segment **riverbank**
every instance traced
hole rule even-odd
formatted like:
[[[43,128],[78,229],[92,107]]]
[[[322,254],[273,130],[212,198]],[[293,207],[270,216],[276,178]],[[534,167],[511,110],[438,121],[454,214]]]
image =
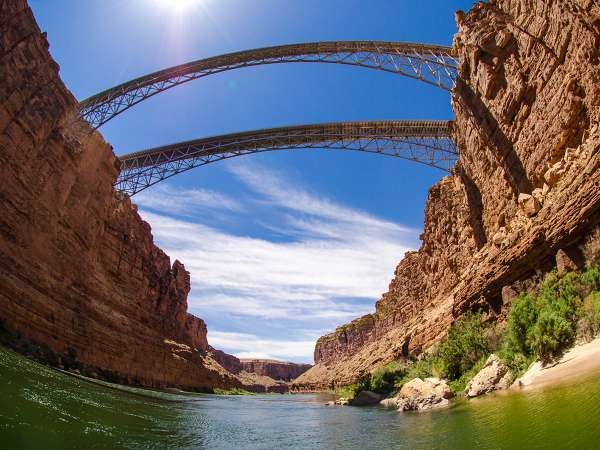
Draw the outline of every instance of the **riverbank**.
[[[564,353],[564,355],[555,362],[544,367],[540,361],[535,362],[514,384],[512,388],[535,388],[558,384],[594,373],[600,373],[600,336],[591,342],[575,346]]]

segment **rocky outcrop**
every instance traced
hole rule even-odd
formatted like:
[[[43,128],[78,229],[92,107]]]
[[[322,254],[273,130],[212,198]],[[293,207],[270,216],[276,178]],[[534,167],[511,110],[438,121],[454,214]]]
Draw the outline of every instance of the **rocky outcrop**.
[[[276,380],[270,377],[249,372],[242,371],[236,374],[237,379],[239,379],[242,384],[243,389],[253,392],[262,393],[279,393],[281,394],[289,392],[289,383],[281,380]]]
[[[514,378],[508,367],[493,353],[488,358],[484,366],[469,382],[464,392],[466,396],[470,398],[474,397],[497,390],[507,389],[511,384]]]
[[[112,187],[118,172],[118,164],[111,148],[99,134],[75,118],[76,101],[59,78],[59,67],[50,57],[45,34],[40,31],[25,0],[13,0],[0,3],[0,228],[0,320],[2,324],[2,340],[15,348],[61,367],[77,369],[86,374],[120,382],[145,386],[208,390],[214,387],[232,387],[242,385],[209,356],[205,322],[187,313],[187,296],[190,289],[189,275],[181,263],[173,262],[153,242],[150,226],[139,217],[135,205],[118,195]]]
[[[375,405],[379,403],[382,399],[382,395],[369,391],[361,391],[348,403],[352,406],[366,406]]]
[[[459,77],[451,98],[455,116],[454,135],[461,157],[452,174],[431,188],[427,201],[421,249],[407,253],[396,269],[395,276],[366,325],[351,323],[320,339],[315,350],[316,365],[293,382],[296,389],[327,389],[352,382],[360,376],[393,359],[416,355],[442,337],[451,323],[466,310],[481,309],[491,318],[503,318],[514,292],[531,285],[556,264],[555,255],[559,252],[560,265],[571,264],[563,256],[577,254],[579,266],[600,258],[600,189],[597,181],[600,177],[600,28],[598,3],[587,0],[492,0],[487,3],[477,3],[469,13],[457,15],[459,29],[453,43],[460,60]]]
[[[435,378],[427,378],[424,380],[416,378],[403,385],[399,393],[396,397],[386,399],[381,402],[382,406],[393,408],[403,411],[418,411],[444,407],[449,406],[449,399],[454,396],[446,381]]]
[[[315,346],[314,359],[315,363],[326,361],[337,358],[343,355],[349,356],[355,352],[364,344],[373,338],[375,321],[373,315],[366,315],[357,319],[346,325],[338,327],[335,332],[319,338]]]

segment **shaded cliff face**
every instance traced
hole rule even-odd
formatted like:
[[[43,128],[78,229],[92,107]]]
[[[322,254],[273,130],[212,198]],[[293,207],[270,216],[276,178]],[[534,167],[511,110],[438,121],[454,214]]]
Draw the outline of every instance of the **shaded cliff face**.
[[[189,275],[178,260],[171,264],[168,256],[154,245],[149,225],[141,220],[134,205],[118,198],[112,186],[118,172],[116,159],[110,146],[85,124],[72,122],[76,101],[60,80],[57,65],[50,57],[46,39],[37,26],[31,11],[24,0],[14,0],[0,3],[0,186],[0,315],[3,340],[16,348],[43,358],[56,365],[79,369],[84,372],[116,381],[155,387],[172,386],[195,389],[237,386],[241,384],[209,356],[205,322],[187,313],[187,295],[190,289]]]
[[[294,389],[329,388],[354,381],[359,375],[395,358],[417,354],[443,336],[454,319],[468,309],[481,308],[491,317],[503,317],[512,296],[555,265],[564,263],[579,265],[600,258],[600,127],[600,5],[590,0],[500,0],[477,4],[468,14],[457,13],[458,32],[453,43],[461,61],[460,76],[451,101],[456,117],[454,135],[462,157],[453,174],[431,188],[427,202],[421,249],[406,254],[398,266],[388,291],[377,304],[375,313],[351,323],[320,339],[315,350],[316,365],[294,382]]]

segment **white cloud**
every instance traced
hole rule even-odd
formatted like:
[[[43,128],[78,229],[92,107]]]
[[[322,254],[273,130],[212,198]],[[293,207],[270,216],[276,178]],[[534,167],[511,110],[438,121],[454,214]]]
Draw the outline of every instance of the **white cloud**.
[[[214,191],[202,189],[177,189],[168,184],[164,183],[144,191],[135,196],[135,203],[141,207],[169,214],[186,215],[191,215],[199,209],[219,209],[231,211],[239,211],[242,209],[240,204],[228,196]]]
[[[294,341],[263,339],[251,334],[243,333],[215,331],[209,331],[209,340],[214,347],[219,348],[232,353],[239,358],[253,358],[268,359],[289,360],[309,362],[313,360],[314,341],[310,340]]]
[[[201,316],[209,313],[244,317],[257,323],[271,319],[285,321],[290,327],[301,329],[317,319],[332,324],[341,324],[373,309],[373,304],[387,288],[396,265],[404,253],[416,245],[417,231],[318,196],[281,176],[254,166],[234,165],[231,171],[254,193],[254,197],[230,198],[219,193],[204,190],[182,191],[171,187],[146,191],[140,203],[142,216],[151,224],[156,241],[170,256],[183,262],[192,276],[192,290],[189,300],[190,307]],[[225,208],[233,213],[237,224],[251,223],[265,229],[255,217],[263,207],[273,216],[268,227],[288,239],[278,240],[236,234],[205,224],[206,214],[195,214],[185,197],[199,208]],[[224,347],[238,354],[268,355],[294,359],[299,347],[287,341],[257,339],[235,343],[236,333],[209,331],[209,342],[218,349],[226,335],[230,339]],[[312,354],[313,340],[299,343],[304,355]]]

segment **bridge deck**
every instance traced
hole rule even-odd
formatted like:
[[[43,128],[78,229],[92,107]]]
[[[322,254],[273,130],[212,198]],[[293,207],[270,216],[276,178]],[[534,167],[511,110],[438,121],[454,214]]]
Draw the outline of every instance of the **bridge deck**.
[[[299,62],[340,64],[358,66],[385,71],[413,78],[447,90],[453,88],[457,64],[452,48],[443,46],[411,43],[376,41],[331,41],[276,46],[231,53],[199,60],[165,69],[134,79],[111,88],[82,101],[79,106],[80,116],[86,119],[93,127],[97,128],[125,110],[150,97],[178,85],[209,75],[239,68],[269,64]]]
[[[387,155],[422,163],[448,172],[458,157],[457,151],[451,139],[452,121],[372,121],[370,122],[346,122],[304,125],[257,130],[198,139],[145,150],[121,156],[121,172],[117,182],[118,189],[132,195],[165,179],[198,166],[221,160],[253,153],[278,150],[301,149],[331,149],[360,151]]]

